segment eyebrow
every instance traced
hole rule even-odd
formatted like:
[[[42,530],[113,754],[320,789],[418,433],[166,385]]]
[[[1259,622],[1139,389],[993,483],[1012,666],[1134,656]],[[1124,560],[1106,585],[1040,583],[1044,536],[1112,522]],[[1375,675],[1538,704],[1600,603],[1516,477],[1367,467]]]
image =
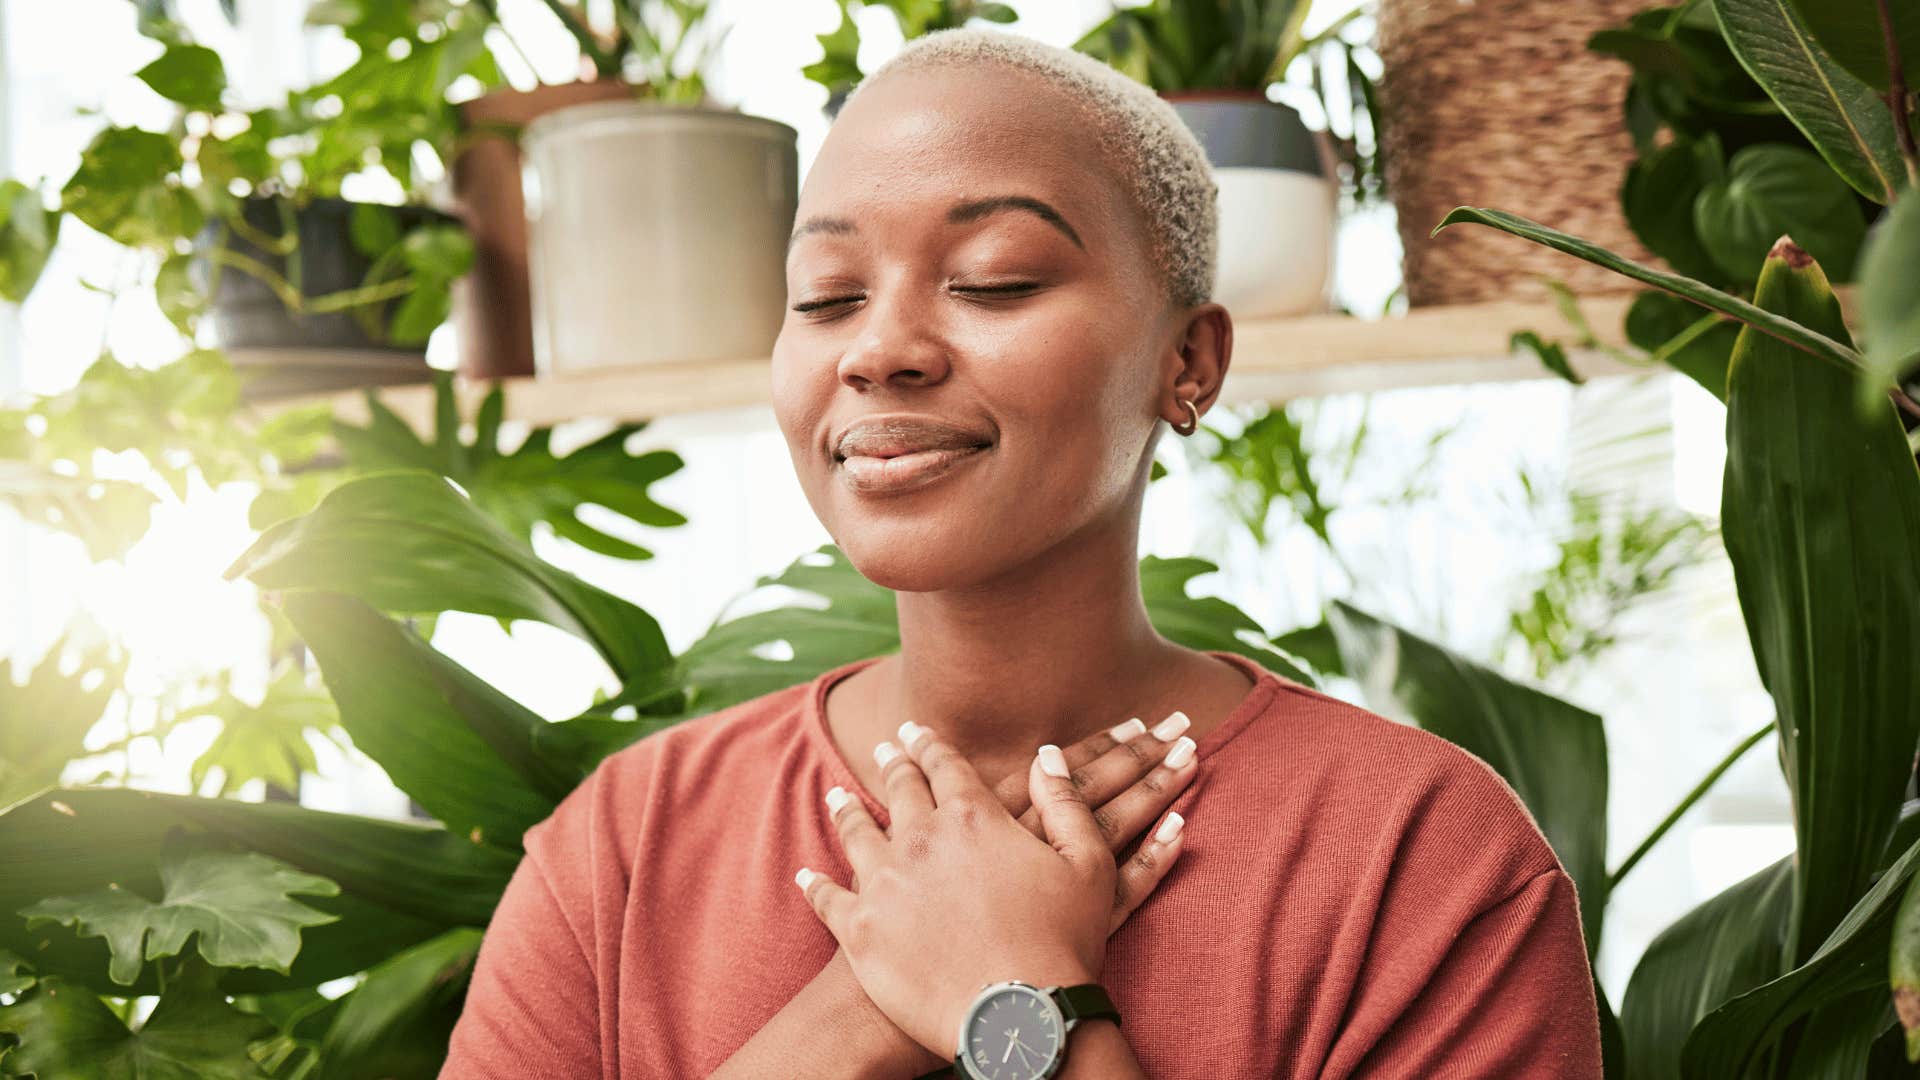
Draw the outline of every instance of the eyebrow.
[[[1030,212],[1057,229],[1085,252],[1085,246],[1075,230],[1053,206],[1040,199],[1019,195],[1002,195],[957,202],[947,210],[946,219],[949,223],[964,224],[1000,211],[1015,210]],[[847,236],[859,232],[856,224],[848,218],[829,216],[815,216],[798,226],[789,237],[788,250],[803,236],[816,232]]]

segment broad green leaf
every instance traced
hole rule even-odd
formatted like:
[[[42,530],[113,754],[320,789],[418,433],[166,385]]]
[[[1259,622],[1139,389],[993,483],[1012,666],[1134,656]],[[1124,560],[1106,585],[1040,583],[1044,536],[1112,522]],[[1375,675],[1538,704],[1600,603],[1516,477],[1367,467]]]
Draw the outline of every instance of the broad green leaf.
[[[1862,257],[1860,279],[1860,304],[1867,368],[1861,387],[1862,406],[1871,412],[1884,404],[1887,386],[1914,374],[1915,364],[1920,361],[1920,195],[1910,194],[1898,201],[1874,227]]]
[[[1823,48],[1840,64],[1878,92],[1886,92],[1890,85],[1886,34],[1879,16],[1879,0],[1793,0],[1796,8]],[[1915,88],[1914,73],[1920,63],[1920,7],[1904,0],[1884,0],[1893,25],[1893,39],[1907,73],[1909,93]]]
[[[1694,279],[1661,271],[1626,260],[1593,244],[1504,211],[1461,206],[1448,213],[1432,232],[1463,222],[1481,224],[1539,243],[1672,293],[1740,321],[1848,371],[1857,371],[1864,362],[1860,354],[1847,344]]]
[[[1710,132],[1702,138],[1675,137],[1669,144],[1646,151],[1628,169],[1621,190],[1622,208],[1633,231],[1648,249],[1666,261],[1679,273],[1700,277],[1717,277],[1717,266],[1701,241],[1693,220],[1693,206],[1702,189],[1725,174],[1724,157],[1719,138]]]
[[[1792,865],[1784,858],[1705,901],[1657,935],[1638,960],[1621,1001],[1620,1020],[1628,1061],[1627,1075],[1638,1080],[1680,1080],[1682,1047],[1697,1021],[1721,1003],[1775,977],[1781,970],[1792,895]]]
[[[258,853],[193,849],[177,843],[161,854],[162,897],[156,902],[125,888],[112,887],[87,894],[49,897],[20,910],[30,930],[42,920],[74,927],[81,936],[106,938],[112,951],[111,977],[118,983],[133,984],[144,961],[177,955],[196,932],[199,955],[218,967],[264,967],[286,974],[301,947],[301,929],[338,920],[293,899],[294,894],[338,896],[340,886],[325,878],[301,872],[281,861]]]
[[[660,528],[685,525],[686,517],[654,501],[648,486],[682,469],[684,462],[673,451],[657,450],[635,455],[627,452],[624,444],[646,424],[625,424],[560,458],[550,451],[551,428],[536,428],[512,453],[502,454],[497,445],[505,391],[496,384],[481,404],[471,445],[460,441],[458,414],[449,373],[436,374],[436,417],[434,439],[426,442],[370,392],[367,398],[370,420],[365,428],[336,421],[333,431],[354,468],[364,471],[406,468],[429,468],[457,482],[483,510],[524,543],[530,542],[535,523],[545,522],[560,536],[597,553],[627,559],[652,558],[649,550],[586,523],[578,514],[582,503],[593,503],[640,524]]]
[[[436,826],[324,812],[282,802],[249,803],[113,788],[57,788],[0,812],[0,946],[32,959],[38,971],[86,982],[101,993],[156,994],[151,964],[131,988],[107,978],[108,950],[100,939],[81,939],[68,928],[45,924],[30,932],[14,911],[44,898],[103,890],[111,883],[147,896],[161,894],[157,857],[173,829],[213,835],[338,883],[342,893],[303,902],[340,920],[303,931],[304,946],[287,976],[265,969],[234,969],[225,981],[237,994],[312,985],[357,972],[402,949],[455,926],[485,926],[519,859],[519,854]]]
[[[82,153],[81,164],[62,190],[62,208],[92,228],[128,247],[150,247],[171,254],[176,240],[193,238],[204,220],[192,196],[178,183],[177,173],[183,163],[178,146],[170,136],[134,128],[110,127],[102,131]]]
[[[1799,865],[1788,959],[1799,963],[1833,929],[1867,884],[1892,829],[1920,735],[1920,697],[1912,693],[1911,658],[1920,652],[1920,475],[1890,401],[1863,419],[1852,376],[1750,328],[1742,331],[1730,370],[1722,531],[1760,676],[1774,703],[1788,785],[1793,794]],[[1846,335],[1840,308],[1817,264],[1784,239],[1769,256],[1755,296],[1760,306],[1843,341]]]
[[[0,501],[29,522],[68,533],[83,541],[90,559],[99,562],[120,559],[149,529],[155,497],[141,485],[126,481],[69,475],[27,462],[0,460]]]
[[[1835,62],[1807,29],[1792,0],[1712,0],[1727,42],[1743,67],[1759,82],[1838,174],[1863,195],[1877,203],[1889,204],[1903,181],[1904,168],[1898,152],[1890,111],[1877,93]]]
[[[190,956],[140,1028],[134,1032],[96,995],[55,976],[44,979],[18,1004],[0,1009],[0,1031],[20,1041],[0,1062],[0,1069],[11,1075],[33,1075],[45,1080],[262,1080],[266,1077],[247,1052],[251,1043],[272,1033],[272,1025],[263,1018],[233,1009],[217,984],[222,973]]]
[[[1700,239],[1727,280],[1745,282],[1756,280],[1769,249],[1777,238],[1789,234],[1824,266],[1834,267],[1834,280],[1850,281],[1865,232],[1865,221],[1854,193],[1818,156],[1800,148],[1773,144],[1747,146],[1733,155],[1724,179],[1706,186],[1694,202],[1694,223]]]
[[[17,303],[23,301],[35,285],[49,258],[58,235],[61,217],[57,210],[47,210],[43,205],[39,191],[15,179],[0,180],[0,298]]]
[[[220,112],[220,95],[228,84],[223,65],[215,50],[200,45],[177,43],[168,46],[162,55],[136,72],[136,76],[163,97],[194,110]]]
[[[656,621],[643,610],[547,564],[438,476],[422,470],[376,473],[335,487],[312,513],[268,528],[225,572],[229,579],[243,574],[263,589],[333,591],[355,596],[394,614],[427,614],[457,609],[504,619],[535,619],[577,635],[597,649],[625,686],[656,684],[671,672],[672,654]]]
[[[23,661],[10,658],[0,663],[0,808],[58,781],[68,761],[85,756],[84,739],[100,719],[111,697],[121,688],[127,662],[126,657],[110,658],[104,648],[95,648],[79,656],[71,674],[60,671],[70,638],[65,633],[49,648],[40,664],[28,672]]]
[[[1141,560],[1139,569],[1143,601],[1154,628],[1169,640],[1188,648],[1230,652],[1248,657],[1280,675],[1307,686],[1315,686],[1312,677],[1276,648],[1256,620],[1219,597],[1191,596],[1187,590],[1193,578],[1218,571],[1217,565],[1200,558],[1186,557],[1166,559],[1148,555]]]
[[[322,1077],[349,1080],[362,1077],[435,1076],[444,1060],[450,1034],[464,1004],[465,994],[482,939],[481,929],[463,928],[451,930],[392,957],[369,970],[364,982],[345,997],[321,1043]]]
[[[1327,610],[1346,671],[1359,682],[1369,706],[1386,715],[1415,724],[1475,754],[1504,778],[1521,798],[1575,884],[1590,955],[1598,946],[1608,891],[1606,855],[1607,759],[1604,727],[1600,717],[1476,663],[1340,600]]]
[[[1721,1004],[1699,1022],[1683,1049],[1683,1069],[1689,1077],[1742,1077],[1791,1024],[1824,1006],[1873,989],[1886,995],[1886,964],[1895,913],[1909,881],[1920,866],[1920,840],[1915,840],[1854,904],[1807,960],[1790,971]],[[1824,1048],[1812,1047],[1816,1056]]]
[[[311,591],[286,597],[285,613],[314,653],[354,745],[382,767],[394,783],[456,833],[472,833],[493,844],[517,849],[523,831],[545,818],[580,779],[544,763],[534,752],[533,733],[548,722],[465,670],[402,627],[353,597]]]
[[[328,694],[308,684],[304,670],[290,664],[270,683],[258,705],[234,696],[224,676],[220,695],[208,702],[185,709],[175,719],[180,722],[205,716],[217,717],[222,725],[216,738],[191,766],[189,782],[193,791],[200,794],[206,776],[216,765],[220,770],[220,782],[212,797],[224,797],[255,778],[289,793],[298,793],[301,774],[315,771],[318,765],[308,738],[309,732],[348,746],[342,741],[337,708]]]
[[[1509,340],[1509,350],[1517,352],[1524,349],[1532,353],[1548,371],[1569,383],[1579,385],[1585,381],[1571,367],[1564,349],[1561,345],[1545,341],[1536,331],[1526,330],[1513,333]]]

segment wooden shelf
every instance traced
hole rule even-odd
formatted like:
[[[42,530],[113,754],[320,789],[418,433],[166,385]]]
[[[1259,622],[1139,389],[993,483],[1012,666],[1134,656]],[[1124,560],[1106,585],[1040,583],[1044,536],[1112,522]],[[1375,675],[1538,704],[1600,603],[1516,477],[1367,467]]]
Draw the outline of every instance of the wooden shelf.
[[[1511,352],[1508,337],[1516,330],[1533,329],[1549,340],[1567,341],[1573,331],[1554,303],[1497,303],[1415,309],[1405,315],[1370,320],[1335,314],[1235,321],[1233,355],[1222,399],[1229,402],[1272,401],[1340,393],[1552,377],[1532,354]],[[757,358],[658,365],[546,379],[519,377],[506,380],[505,418],[541,426],[582,418],[626,420],[770,405],[769,358]],[[1582,299],[1580,307],[1592,329],[1609,345],[1624,344],[1620,331],[1632,294]],[[376,390],[382,402],[419,429],[431,423],[433,388],[417,385]],[[359,423],[367,417],[362,390],[262,402],[269,412],[329,400],[340,418]],[[1569,350],[1570,363],[1583,377],[1644,371],[1618,361],[1597,350]],[[472,416],[491,384],[458,379],[455,384],[463,418]]]

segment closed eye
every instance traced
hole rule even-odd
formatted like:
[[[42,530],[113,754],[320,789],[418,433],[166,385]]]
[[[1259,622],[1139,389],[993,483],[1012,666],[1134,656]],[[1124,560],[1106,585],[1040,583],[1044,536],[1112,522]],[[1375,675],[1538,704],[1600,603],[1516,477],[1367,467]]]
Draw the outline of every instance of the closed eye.
[[[986,296],[1009,296],[1031,291],[1039,287],[1038,283],[1018,282],[991,286],[954,286],[953,292]],[[865,298],[860,296],[826,298],[792,305],[792,310],[798,313],[807,313],[857,301]]]

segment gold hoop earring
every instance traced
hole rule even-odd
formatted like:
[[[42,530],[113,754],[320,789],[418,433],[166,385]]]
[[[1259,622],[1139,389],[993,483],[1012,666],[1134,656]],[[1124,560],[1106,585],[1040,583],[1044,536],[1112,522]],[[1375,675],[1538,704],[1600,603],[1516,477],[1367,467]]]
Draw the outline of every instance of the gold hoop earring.
[[[1199,414],[1194,401],[1187,399],[1177,399],[1181,405],[1185,406],[1193,418],[1189,425],[1183,428],[1178,424],[1171,424],[1172,429],[1181,436],[1191,436],[1196,432],[1199,424]]]

